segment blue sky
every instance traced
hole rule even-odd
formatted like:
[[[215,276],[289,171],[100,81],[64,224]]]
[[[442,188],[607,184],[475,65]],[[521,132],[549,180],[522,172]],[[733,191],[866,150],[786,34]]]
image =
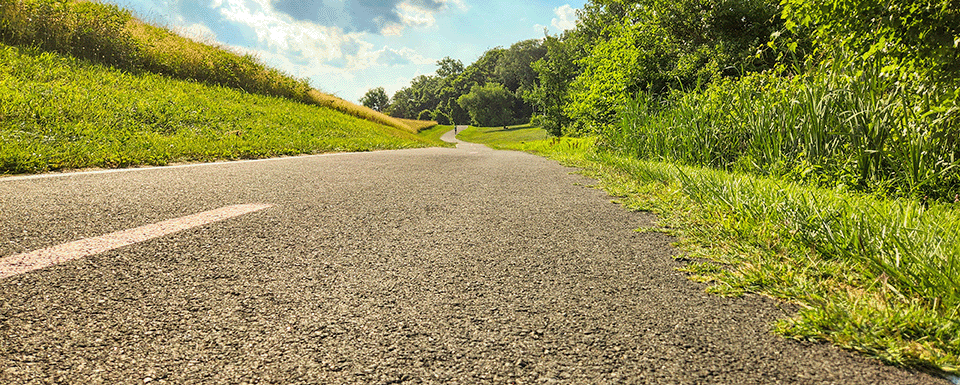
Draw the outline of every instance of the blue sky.
[[[505,47],[522,40],[543,37],[545,28],[552,35],[575,26],[575,10],[582,8],[586,0],[380,0],[105,0],[133,11],[135,15],[155,24],[167,26],[181,34],[201,41],[228,46],[237,52],[253,54],[269,65],[301,78],[307,78],[315,88],[356,102],[371,88],[382,86],[390,96],[418,75],[431,74],[436,70],[436,61],[446,56],[460,60],[466,65],[472,63],[486,50],[500,46]]]

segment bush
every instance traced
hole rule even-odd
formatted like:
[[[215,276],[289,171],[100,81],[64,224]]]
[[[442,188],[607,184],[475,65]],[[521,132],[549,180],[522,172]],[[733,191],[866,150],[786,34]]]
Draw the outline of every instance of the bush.
[[[460,96],[457,101],[460,106],[467,110],[472,120],[473,125],[490,127],[495,126],[504,126],[512,123],[513,108],[515,96],[501,84],[495,83],[487,83],[485,86],[474,85],[468,94]]]

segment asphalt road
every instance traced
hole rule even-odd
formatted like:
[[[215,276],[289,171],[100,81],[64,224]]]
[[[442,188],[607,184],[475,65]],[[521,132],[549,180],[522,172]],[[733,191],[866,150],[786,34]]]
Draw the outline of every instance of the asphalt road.
[[[704,286],[682,277],[667,235],[633,231],[654,224],[652,215],[625,211],[582,177],[552,161],[523,153],[494,151],[478,145],[462,144],[456,149],[430,149],[319,156],[31,178],[0,178],[0,256],[10,256],[238,204],[266,204],[272,207],[0,280],[0,383],[233,383],[478,383],[927,384],[948,382],[925,374],[893,368],[828,345],[790,341],[770,333],[772,321],[790,315],[792,308],[765,297],[723,298],[704,294]]]

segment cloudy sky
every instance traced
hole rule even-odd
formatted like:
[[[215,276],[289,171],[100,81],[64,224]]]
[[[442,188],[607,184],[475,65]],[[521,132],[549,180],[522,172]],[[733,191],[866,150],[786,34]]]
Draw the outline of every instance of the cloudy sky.
[[[446,56],[460,60],[466,65],[472,63],[486,50],[500,46],[505,47],[522,40],[543,37],[545,30],[552,35],[575,26],[576,10],[582,8],[586,0],[177,0],[105,0],[131,10],[139,17],[153,23],[167,26],[181,34],[203,41],[228,46],[241,53],[252,53],[269,65],[295,76],[309,79],[314,87],[352,101],[358,101],[368,89],[381,86],[391,95],[418,75],[431,74],[436,70],[436,61]]]

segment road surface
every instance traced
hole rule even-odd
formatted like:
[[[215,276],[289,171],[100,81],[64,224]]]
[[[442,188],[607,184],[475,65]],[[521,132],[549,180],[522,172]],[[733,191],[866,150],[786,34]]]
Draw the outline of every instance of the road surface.
[[[536,156],[461,143],[456,149],[428,149],[283,158],[272,160],[0,179],[0,257],[60,261],[47,267],[34,266],[0,280],[0,383],[284,383],[478,383],[931,384],[948,382],[925,374],[893,368],[828,345],[790,341],[770,333],[772,321],[791,315],[791,307],[764,297],[722,298],[705,294],[703,285],[687,280],[677,269],[668,235],[633,231],[654,224],[653,215],[626,211],[572,170]],[[238,207],[251,209],[233,216],[213,214]]]

